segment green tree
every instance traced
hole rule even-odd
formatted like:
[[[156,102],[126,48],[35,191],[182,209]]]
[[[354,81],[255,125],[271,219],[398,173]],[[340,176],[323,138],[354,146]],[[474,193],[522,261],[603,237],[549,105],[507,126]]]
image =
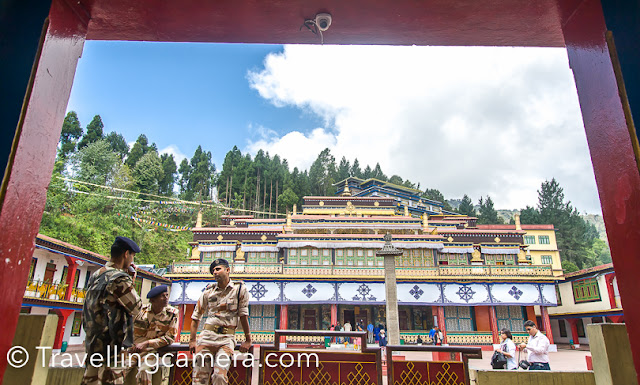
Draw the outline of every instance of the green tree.
[[[480,208],[479,209],[478,224],[498,224],[504,222],[501,217],[499,219],[498,214],[494,207],[494,203],[488,195],[485,201],[482,196],[479,201]]]
[[[379,164],[380,163],[376,163],[376,165],[373,171],[372,172],[372,178],[374,178],[378,179],[382,181],[387,181],[387,176],[383,173]]]
[[[363,178],[363,173],[360,167],[360,164],[357,158],[356,158],[353,163],[351,167],[351,170],[350,175],[359,178]]]
[[[211,152],[203,151],[201,146],[198,146],[190,162],[191,169],[188,177],[186,198],[190,200],[195,199],[201,200],[208,199],[214,181],[215,167],[212,161],[212,156]]]
[[[155,151],[150,151],[139,160],[132,171],[132,175],[136,182],[136,186],[138,191],[146,193],[157,194],[159,191],[158,181],[163,177],[163,171],[162,162]]]
[[[278,197],[278,201],[280,208],[285,209],[282,211],[287,210],[291,210],[293,205],[298,203],[299,198],[291,188],[286,188],[284,192]]]
[[[187,196],[188,183],[191,172],[191,165],[187,159],[183,159],[180,164],[178,171],[180,175],[179,184],[180,193],[181,197]]]
[[[60,139],[60,146],[58,150],[58,154],[60,158],[65,159],[71,154],[75,152],[78,139],[83,135],[83,131],[75,111],[69,111],[65,117],[62,128]]]
[[[133,145],[125,162],[129,167],[133,169],[138,161],[150,150],[147,137],[143,134],[141,134]]]
[[[472,217],[476,217],[477,215],[475,208],[472,201],[469,196],[465,194],[462,199],[461,203],[458,208],[458,212],[461,214],[466,215]]]
[[[111,179],[115,170],[114,166],[119,163],[118,155],[112,151],[109,144],[105,140],[101,140],[88,144],[74,155],[72,162],[74,173],[78,179],[89,182],[102,185],[106,185]]]
[[[78,149],[81,149],[92,143],[96,142],[103,139],[103,131],[104,125],[101,119],[100,115],[95,115],[91,122],[87,126],[87,131],[78,144]]]
[[[520,220],[522,224],[542,224],[542,221],[540,217],[540,214],[535,207],[526,206],[526,208],[522,210],[521,211],[520,216]]]
[[[351,175],[351,167],[349,161],[343,156],[338,166],[336,176],[336,181],[341,181],[347,178]]]
[[[314,195],[324,196],[329,195],[336,190],[332,185],[334,183],[335,167],[335,159],[328,148],[325,148],[318,156],[309,169],[309,177],[311,184],[311,193]]]
[[[570,261],[565,260],[561,262],[562,268],[563,269],[565,273],[570,273],[575,272],[580,270],[576,264]]]
[[[396,175],[394,175],[389,178],[389,183],[395,184],[398,185],[403,185],[403,180],[400,176]]]
[[[443,208],[444,210],[453,211],[453,209],[449,203],[446,200],[443,194],[437,189],[430,189],[428,187],[422,195],[425,198],[442,203],[443,204]]]
[[[162,177],[158,181],[158,190],[161,195],[173,195],[173,191],[176,177],[177,167],[173,154],[162,154],[160,158],[162,166],[163,172]]]
[[[362,178],[364,179],[368,179],[373,178],[373,171],[369,165],[367,165],[362,174]]]
[[[125,139],[121,134],[114,132],[110,132],[104,139],[109,143],[112,150],[120,156],[120,159],[125,159],[129,153],[129,147]]]

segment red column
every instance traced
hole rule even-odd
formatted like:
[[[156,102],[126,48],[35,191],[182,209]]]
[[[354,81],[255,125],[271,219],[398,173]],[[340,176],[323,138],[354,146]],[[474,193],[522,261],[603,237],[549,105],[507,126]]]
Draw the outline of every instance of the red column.
[[[67,321],[69,316],[74,313],[74,310],[64,309],[54,309],[59,318],[54,341],[53,349],[60,349],[62,344],[65,330]]]
[[[489,306],[489,314],[490,326],[492,334],[493,344],[498,344],[500,343],[498,326],[497,323],[497,319],[495,306]]]
[[[608,316],[612,321],[614,323],[624,323],[624,316],[622,315],[618,315],[616,316]]]
[[[177,341],[175,342],[180,342],[181,337],[184,323],[185,310],[185,306],[186,305],[182,304],[178,306],[179,311],[178,326],[178,330]]]
[[[331,319],[330,323],[335,326],[337,324],[338,320],[338,315],[337,304],[331,304]]]
[[[579,347],[579,339],[577,327],[577,322],[582,320],[578,319],[568,319],[566,320],[570,325],[572,337],[573,342],[576,347]]]
[[[606,275],[605,276],[607,290],[609,298],[610,306],[612,309],[617,308],[617,304],[615,298],[615,292],[613,284],[613,281],[616,276],[615,273],[610,273]]]
[[[636,371],[640,380],[640,305],[640,292],[637,288],[637,273],[640,269],[640,258],[636,257],[637,246],[640,242],[640,214],[640,176],[632,142],[638,139],[630,136],[634,117],[638,127],[638,116],[625,115],[626,95],[624,84],[618,84],[612,59],[606,39],[607,28],[600,0],[584,0],[563,12],[562,26],[570,67],[573,72],[578,93],[584,125],[610,247],[619,287]]]
[[[288,329],[288,305],[280,305],[280,329],[284,330]],[[286,341],[286,336],[285,338],[284,336],[280,338],[280,343],[285,343]]]
[[[82,52],[88,20],[81,20],[83,13],[71,8],[75,3],[57,0],[52,0],[47,26],[42,4],[20,7],[18,12],[14,6],[8,8],[8,15],[2,15],[3,22],[12,17],[17,27],[15,35],[8,35],[6,41],[25,39],[24,51],[29,52],[29,65],[33,64],[29,82],[20,82],[21,78],[16,80],[20,86],[27,84],[27,88],[22,90],[24,103],[12,112],[15,119],[2,118],[2,130],[15,130],[15,136],[4,172],[3,189],[0,193],[0,254],[5,262],[0,270],[0,290],[2,297],[0,324],[0,380],[4,375],[7,364],[7,352],[11,346],[17,325],[34,247],[34,239],[38,232],[46,200],[47,187],[50,182],[58,143],[78,60]],[[38,25],[46,28],[40,41],[41,28],[36,27],[36,38],[30,40],[28,32]],[[16,88],[12,83],[3,85],[12,96]],[[22,52],[17,52],[16,63],[22,63]],[[45,1],[44,11],[48,6]]]
[[[554,344],[553,336],[550,321],[549,315],[547,307],[543,306],[541,306],[541,314],[543,330],[546,332],[546,335],[550,342],[550,344]]]
[[[436,311],[438,324],[439,329],[442,331],[443,335],[443,339],[442,344],[446,343],[447,339],[447,335],[446,331],[445,322],[444,307],[440,306],[435,306],[433,307]]]
[[[64,300],[70,301],[71,296],[73,289],[73,285],[75,282],[75,278],[77,273],[78,264],[72,259],[67,257],[68,265],[68,270],[66,280],[67,287],[65,293]]]

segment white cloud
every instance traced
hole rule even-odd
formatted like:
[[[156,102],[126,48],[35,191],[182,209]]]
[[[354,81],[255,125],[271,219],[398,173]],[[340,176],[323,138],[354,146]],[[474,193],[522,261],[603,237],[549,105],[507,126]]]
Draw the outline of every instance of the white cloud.
[[[308,133],[290,132],[280,137],[274,131],[266,130],[246,147],[253,154],[260,148],[288,159],[290,166],[308,167],[323,148],[329,147],[338,161],[344,155],[351,161],[357,157],[363,167],[379,162],[387,176],[396,174],[421,184],[421,188],[437,188],[449,199],[467,194],[476,201],[481,195],[491,195],[498,208],[520,208],[537,203],[537,191],[542,181],[555,177],[565,189],[565,195],[580,211],[601,212],[599,204],[575,87],[565,50],[541,48],[324,46],[286,46],[282,53],[267,55],[262,71],[248,73],[250,84],[261,96],[277,106],[294,106],[321,116],[326,124]]]
[[[169,154],[173,155],[177,166],[179,167],[179,166],[183,159],[187,158],[185,154],[182,153],[176,145],[172,144],[158,151],[160,155],[165,154]]]

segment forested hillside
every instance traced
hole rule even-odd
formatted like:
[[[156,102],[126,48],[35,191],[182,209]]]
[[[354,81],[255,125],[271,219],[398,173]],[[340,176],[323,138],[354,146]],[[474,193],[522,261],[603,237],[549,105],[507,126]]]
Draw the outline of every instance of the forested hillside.
[[[198,211],[203,211],[204,226],[218,226],[220,215],[227,213],[250,213],[258,217],[281,217],[297,203],[301,207],[303,197],[309,195],[334,195],[334,184],[350,176],[366,179],[374,178],[419,190],[421,196],[445,203],[445,209],[477,217],[480,224],[505,223],[505,216],[499,215],[490,196],[480,197],[476,205],[466,194],[451,207],[441,192],[434,188],[425,188],[398,175],[387,176],[380,165],[361,165],[358,159],[349,160],[343,157],[338,163],[329,148],[322,151],[308,170],[290,169],[287,160],[261,150],[254,156],[244,154],[235,146],[226,154],[220,172],[213,163],[211,153],[199,145],[191,158],[182,160],[178,166],[172,154],[158,154],[157,145],[141,134],[130,149],[123,136],[116,132],[105,133],[101,117],[97,114],[84,130],[73,111],[68,113],[64,121],[56,161],[40,231],[45,234],[106,255],[115,236],[124,235],[136,240],[144,251],[136,257],[138,263],[153,263],[161,266],[187,258],[192,234],[189,230],[195,223]],[[592,224],[587,224],[570,204],[565,202],[561,187],[554,180],[542,183],[538,207],[522,209],[522,223],[553,223],[558,230],[559,249],[570,270],[608,261],[608,249],[597,242],[597,232]]]

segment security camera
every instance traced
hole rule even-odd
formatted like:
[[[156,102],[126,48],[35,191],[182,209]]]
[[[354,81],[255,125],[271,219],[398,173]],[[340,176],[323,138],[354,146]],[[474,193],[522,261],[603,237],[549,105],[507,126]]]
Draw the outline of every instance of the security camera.
[[[315,22],[319,30],[323,32],[329,29],[330,26],[332,22],[332,17],[330,14],[326,13],[320,13],[315,16]]]

